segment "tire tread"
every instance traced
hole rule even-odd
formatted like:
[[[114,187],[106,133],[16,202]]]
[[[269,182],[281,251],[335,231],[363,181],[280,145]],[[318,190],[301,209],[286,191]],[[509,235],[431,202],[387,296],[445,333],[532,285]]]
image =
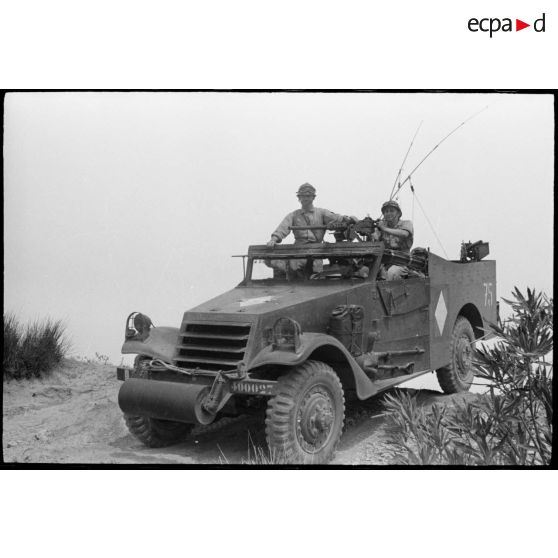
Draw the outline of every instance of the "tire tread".
[[[470,390],[471,383],[464,383],[459,377],[455,367],[455,347],[458,340],[464,330],[469,330],[473,340],[475,339],[473,329],[469,321],[463,316],[458,316],[454,325],[451,337],[450,346],[450,352],[451,360],[449,365],[440,368],[436,370],[437,378],[440,386],[445,394],[453,394]]]
[[[333,455],[339,442],[344,423],[344,416],[345,400],[341,383],[338,376],[332,368],[324,363],[317,361],[307,361],[279,378],[274,396],[269,400],[266,412],[265,427],[266,436],[270,450],[287,463],[310,463],[314,464],[327,463]],[[341,419],[339,431],[328,445],[315,454],[304,453],[297,443],[296,436],[291,427],[292,413],[296,408],[297,397],[301,391],[315,377],[326,377],[331,384],[332,389],[341,395]]]

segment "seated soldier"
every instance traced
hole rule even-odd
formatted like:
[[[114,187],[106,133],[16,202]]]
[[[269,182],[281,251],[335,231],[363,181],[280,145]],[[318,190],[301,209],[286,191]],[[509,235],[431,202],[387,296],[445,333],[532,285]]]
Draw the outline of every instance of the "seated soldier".
[[[402,212],[398,203],[394,200],[389,200],[383,204],[381,209],[383,217],[378,223],[379,232],[375,239],[383,242],[386,248],[403,252],[409,253],[412,245],[414,232],[412,222],[408,220],[401,220]],[[408,276],[408,267],[391,264],[385,265],[382,264],[380,271],[380,279],[391,280],[404,278]]]

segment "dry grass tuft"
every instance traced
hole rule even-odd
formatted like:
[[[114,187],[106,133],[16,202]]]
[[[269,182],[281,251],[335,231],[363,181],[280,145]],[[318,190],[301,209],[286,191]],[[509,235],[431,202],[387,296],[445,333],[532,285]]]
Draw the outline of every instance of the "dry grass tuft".
[[[4,325],[3,379],[26,379],[34,377],[42,377],[50,372],[59,364],[68,352],[70,345],[65,333],[65,325],[59,320],[53,320],[49,318],[35,321],[25,326],[21,324],[13,313],[3,314]]]

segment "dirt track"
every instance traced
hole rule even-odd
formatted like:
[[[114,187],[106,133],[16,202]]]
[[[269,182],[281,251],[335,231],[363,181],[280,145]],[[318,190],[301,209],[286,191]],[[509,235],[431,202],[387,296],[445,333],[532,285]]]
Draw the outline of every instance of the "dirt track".
[[[117,395],[120,383],[115,379],[115,366],[69,361],[48,379],[25,382],[3,382],[3,458],[5,462],[29,463],[170,464],[200,465],[205,464],[247,464],[254,455],[254,447],[265,448],[265,436],[262,417],[244,416],[194,430],[192,434],[181,443],[162,449],[148,449],[128,432],[117,403]],[[380,397],[349,407],[343,435],[332,465],[384,465],[393,463],[393,454],[386,442],[386,422]],[[427,406],[435,401],[450,403],[452,398],[430,390],[420,390],[418,399]]]

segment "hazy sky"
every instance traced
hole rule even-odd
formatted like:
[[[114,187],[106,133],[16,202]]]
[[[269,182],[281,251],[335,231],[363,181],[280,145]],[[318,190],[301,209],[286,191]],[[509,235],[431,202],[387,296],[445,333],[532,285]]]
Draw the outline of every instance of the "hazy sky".
[[[249,244],[264,243],[286,213],[298,207],[295,191],[306,180],[318,189],[315,205],[346,214],[378,216],[380,204],[388,198],[398,169],[419,123],[423,123],[404,168],[408,172],[454,127],[487,105],[487,109],[457,131],[434,152],[413,176],[417,202],[406,185],[400,197],[404,218],[414,220],[416,246],[430,247],[435,253],[457,259],[461,241],[490,241],[490,258],[497,261],[498,296],[509,297],[512,287],[534,287],[551,293],[553,282],[553,97],[549,95],[492,94],[94,93],[14,93],[6,95],[4,141],[4,306],[24,320],[48,316],[66,321],[75,355],[104,354],[119,363],[126,315],[134,310],[147,313],[157,325],[179,326],[184,311],[236,285],[242,278],[242,261],[229,256],[245,253]],[[434,234],[418,202],[433,226]]]

